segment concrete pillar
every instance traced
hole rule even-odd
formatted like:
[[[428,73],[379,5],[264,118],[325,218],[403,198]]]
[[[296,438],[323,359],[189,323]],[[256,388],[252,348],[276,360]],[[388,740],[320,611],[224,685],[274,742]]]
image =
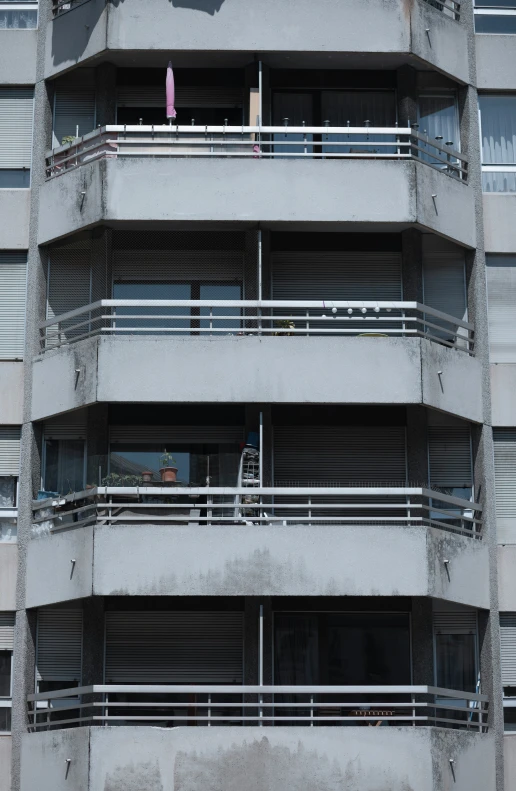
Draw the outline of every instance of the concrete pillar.
[[[408,485],[422,486],[427,486],[429,479],[428,453],[427,440],[427,415],[426,410],[422,407],[410,404],[407,408],[407,428],[406,430]]]
[[[434,672],[433,627],[432,599],[420,597],[412,599],[412,653],[413,685],[433,685],[435,681]]]
[[[402,240],[402,277],[403,299],[407,301],[418,301],[423,302],[423,266],[422,235],[420,231],[414,228],[410,228],[402,232],[401,236]]]
[[[102,126],[116,123],[116,76],[117,70],[115,65],[105,62],[96,67],[95,71],[96,93],[96,122],[97,126]]]
[[[397,95],[398,125],[401,127],[407,127],[417,123],[418,114],[417,103],[417,72],[412,66],[404,65],[397,69]]]

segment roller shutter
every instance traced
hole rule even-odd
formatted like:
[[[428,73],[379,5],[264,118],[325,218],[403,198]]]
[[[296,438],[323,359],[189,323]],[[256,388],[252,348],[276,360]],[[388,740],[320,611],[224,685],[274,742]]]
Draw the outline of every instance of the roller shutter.
[[[58,86],[55,94],[53,143],[55,147],[62,146],[64,137],[80,137],[94,130],[96,125],[96,104],[95,91],[93,87],[78,87]]]
[[[33,88],[0,88],[0,169],[19,169],[31,167],[32,149],[33,103]]]
[[[85,439],[87,431],[87,411],[84,409],[67,413],[46,421],[44,425],[44,436],[46,440],[51,439],[66,440]]]
[[[475,610],[469,611],[455,611],[433,612],[433,620],[434,634],[477,634],[477,614]]]
[[[106,660],[105,683],[186,683],[243,684],[243,612],[173,612],[125,611],[106,613]]]
[[[233,250],[141,250],[115,250],[113,278],[115,282],[156,281],[190,281],[195,280],[224,281],[233,280],[241,282],[243,278],[243,268],[244,258],[243,251]]]
[[[516,363],[516,256],[491,255],[486,257],[486,272],[487,276],[490,359],[491,363]]]
[[[498,518],[516,518],[516,429],[512,428],[493,428],[495,475],[496,513]]]
[[[20,469],[21,428],[17,426],[0,426],[0,475],[9,476],[18,476]]]
[[[437,236],[427,234],[423,236],[423,274],[424,302],[427,306],[461,319],[467,320],[465,276],[465,255],[463,249]]]
[[[284,300],[398,300],[402,299],[401,262],[401,254],[393,252],[301,251],[275,251],[273,255],[273,298]]]
[[[39,611],[38,616],[37,643],[37,680],[72,682],[80,682],[82,674],[82,611],[69,609],[49,609]]]
[[[242,442],[244,435],[244,426],[238,426],[125,426],[115,426],[110,426],[110,442],[115,444],[130,443],[169,444],[201,443],[206,444],[229,444]]]
[[[211,108],[243,107],[243,88],[228,86],[205,86],[185,87],[176,84],[175,91],[175,107],[180,108],[196,107]],[[118,107],[165,108],[166,103],[165,86],[164,81],[162,86],[119,86],[117,92],[117,103]]]
[[[26,284],[27,262],[27,257],[25,252],[9,251],[11,252],[0,252],[0,360],[23,360],[25,333]]]
[[[277,486],[297,485],[302,486],[317,486],[336,484],[351,486],[370,483],[377,486],[382,484],[404,486],[406,480],[405,427],[302,426],[298,427],[275,426],[274,431],[274,479]]]
[[[512,686],[516,685],[516,613],[500,613],[501,660],[502,682],[502,686]]]
[[[14,638],[15,616],[15,612],[0,612],[0,650],[7,651],[12,651],[14,648]]]
[[[472,486],[472,467],[470,430],[468,426],[429,426],[428,431],[428,439],[430,478],[431,485],[441,487],[448,487],[467,488]]]

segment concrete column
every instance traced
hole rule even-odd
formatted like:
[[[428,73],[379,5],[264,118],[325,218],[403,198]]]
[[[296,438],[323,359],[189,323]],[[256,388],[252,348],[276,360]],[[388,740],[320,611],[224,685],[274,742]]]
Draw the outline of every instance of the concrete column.
[[[116,123],[116,76],[117,70],[115,65],[105,62],[96,67],[95,71],[96,93],[96,124],[101,126]]]
[[[427,438],[427,415],[426,411],[423,407],[412,405],[407,406],[407,427],[406,431],[408,483],[418,486],[428,486],[429,476]]]
[[[402,277],[403,299],[407,301],[418,301],[423,302],[423,286],[422,235],[420,231],[414,228],[410,228],[402,232]]]
[[[411,624],[412,634],[412,657],[413,685],[433,685],[435,680],[434,673],[433,626],[432,599],[421,597],[412,599],[412,620]]]
[[[413,67],[405,65],[397,69],[397,98],[398,104],[397,108],[398,114],[398,126],[405,127],[411,126],[417,122],[418,115],[417,108],[417,72]]]

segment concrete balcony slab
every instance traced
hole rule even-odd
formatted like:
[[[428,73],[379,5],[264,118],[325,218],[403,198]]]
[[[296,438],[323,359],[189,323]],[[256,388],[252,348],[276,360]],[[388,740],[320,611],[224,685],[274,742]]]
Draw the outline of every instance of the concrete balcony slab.
[[[199,596],[427,596],[482,608],[489,608],[488,567],[488,547],[485,542],[431,528],[398,526],[380,527],[344,525],[307,525],[177,526],[116,524],[118,525],[78,528],[32,539],[28,546],[27,607],[37,607],[90,596],[135,595],[158,596],[182,595]],[[72,575],[71,558],[77,559]]]
[[[467,354],[421,338],[351,337],[233,337],[215,338],[94,338],[47,352],[33,363],[32,420],[38,420],[97,402],[128,402],[151,403],[156,401],[156,371],[160,372],[160,392],[173,394],[173,401],[188,403],[313,403],[424,404],[475,422],[482,421],[481,362]],[[221,376],[222,371],[235,373]]]
[[[23,735],[21,760],[21,791],[42,787],[58,791],[68,791],[71,784],[75,791],[126,791],[133,788],[139,791],[204,791],[217,788],[282,791],[287,777],[290,791],[304,791],[308,788],[320,791],[335,791],[346,788],[367,791],[381,787],[394,791],[442,791],[448,787],[458,791],[470,791],[475,788],[490,791],[495,789],[495,748],[493,735],[436,728],[390,727],[267,727],[158,728],[129,726],[125,727],[86,727]],[[450,779],[450,755],[454,760],[455,780]],[[64,770],[71,755],[72,759],[67,779]]]
[[[301,222],[309,225],[332,224],[335,230],[341,225],[354,223],[357,230],[373,224],[400,228],[415,224],[470,247],[476,243],[473,191],[464,183],[421,162],[407,160],[269,159],[218,157],[127,157],[103,158],[61,174],[45,182],[41,191],[38,243],[43,244],[100,223],[114,224],[132,222],[164,223],[217,222],[279,224]]]

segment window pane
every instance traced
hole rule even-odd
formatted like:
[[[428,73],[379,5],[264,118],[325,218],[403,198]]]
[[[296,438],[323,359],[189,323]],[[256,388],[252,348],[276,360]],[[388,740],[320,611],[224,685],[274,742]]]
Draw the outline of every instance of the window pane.
[[[167,320],[167,318],[121,319],[122,316],[144,316],[148,317],[157,316],[161,317],[190,315],[191,309],[187,307],[156,307],[116,307],[116,328],[133,328],[139,330],[138,335],[152,334],[152,329],[165,329],[169,328],[190,330],[190,319]],[[163,282],[122,282],[113,284],[113,299],[144,300],[191,300],[191,286],[187,284],[178,284]],[[149,329],[149,333],[141,331]],[[168,333],[158,333],[163,336]]]
[[[12,476],[0,476],[0,506],[5,508],[14,507],[15,501],[16,482],[16,478]]]
[[[11,697],[11,660],[12,656],[10,651],[0,651],[0,697]]]
[[[277,614],[274,619],[274,652],[275,658],[274,679],[276,685],[307,685],[320,683],[319,660],[319,632],[317,615],[301,615]]]
[[[29,9],[23,9],[9,10],[0,8],[0,29],[35,29],[37,26],[37,10]]]
[[[241,299],[241,286],[236,284],[215,284],[211,285],[201,285],[200,290],[200,300],[225,300],[229,301]],[[239,307],[228,307],[216,307],[211,309],[204,307],[200,309],[200,316],[231,316],[240,317],[241,311]],[[215,321],[211,321],[211,326],[216,329],[218,327],[232,331],[237,331],[242,327],[239,318],[234,320],[226,319],[220,322]],[[200,324],[201,328],[210,328],[210,319],[205,320],[201,319]]]
[[[443,688],[475,692],[477,683],[475,652],[475,636],[471,634],[437,634],[436,642],[437,686]]]
[[[54,491],[64,494],[82,490],[84,485],[84,440],[46,440],[46,461],[44,483],[46,491]]]
[[[478,97],[481,116],[482,140],[482,160],[484,164],[516,164],[516,96],[489,96],[483,95]]]
[[[516,708],[510,707],[504,707],[504,731],[516,731]]]
[[[11,708],[0,708],[0,731],[5,732],[9,732],[11,729]]]
[[[289,126],[313,126],[313,99],[311,94],[301,93],[273,93],[273,126],[283,126],[287,118]],[[288,141],[302,141],[306,138],[308,144],[305,149],[307,153],[313,153],[313,147],[309,144],[314,137],[310,134],[306,135],[300,134],[291,134],[287,132],[274,135],[274,140],[285,144],[279,145],[275,147],[276,154],[287,153],[304,153],[305,146],[298,145],[288,145]]]
[[[475,5],[476,8],[516,8],[516,0],[476,0]]]
[[[30,188],[30,169],[0,169],[0,189]]]
[[[379,127],[394,126],[396,119],[394,92],[354,91],[323,91],[321,99],[321,109],[323,121],[329,121],[329,126],[341,126],[362,127],[366,126]],[[368,135],[354,135],[350,145],[339,146],[331,145],[331,141],[336,142],[347,142],[350,136],[344,135],[332,135],[325,138],[328,142],[323,148],[324,153],[392,153],[396,151],[395,147],[385,146],[353,146],[353,143],[367,141]],[[395,139],[384,135],[380,142],[388,142]]]

